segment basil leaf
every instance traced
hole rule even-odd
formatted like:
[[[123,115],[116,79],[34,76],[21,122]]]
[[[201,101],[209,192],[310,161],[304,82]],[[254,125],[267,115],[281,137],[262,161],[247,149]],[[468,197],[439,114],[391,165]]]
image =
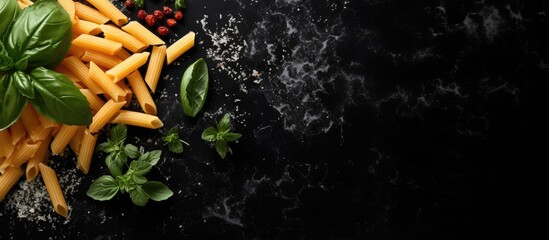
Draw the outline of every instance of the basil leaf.
[[[137,161],[132,161],[130,165],[130,170],[135,174],[140,175],[144,175],[148,173],[151,170],[152,166],[149,162],[136,160]]]
[[[224,132],[230,128],[230,116],[229,114],[225,114],[222,119],[218,122],[217,127],[218,132]]]
[[[117,194],[119,190],[119,186],[117,181],[112,177],[107,175],[104,175],[99,178],[92,183],[87,193],[88,196],[96,200],[103,201],[111,199]]]
[[[4,35],[8,30],[10,25],[16,17],[20,10],[16,0],[3,0],[1,1],[0,2],[0,15],[2,19],[0,22],[0,42],[1,40]]]
[[[48,117],[60,123],[70,125],[89,125],[92,121],[92,113],[88,102],[86,98],[65,75],[58,73],[40,66],[29,73],[33,80],[33,84],[35,91],[35,98],[31,101],[36,110],[44,116]]]
[[[140,161],[144,161],[149,163],[152,165],[156,165],[160,159],[162,151],[160,150],[156,150],[142,154],[138,160]]]
[[[228,133],[223,134],[223,139],[227,142],[232,142],[237,140],[243,135],[239,133],[226,132]]]
[[[105,163],[111,175],[117,177],[122,175],[122,172],[121,167],[117,162],[114,154],[110,154],[112,155],[108,155],[105,160]]]
[[[168,145],[170,151],[174,153],[182,153],[184,150],[182,142],[179,141],[179,139],[176,141],[170,142]]]
[[[12,59],[4,53],[3,54],[0,50],[0,72],[6,72],[14,68],[14,64],[15,65]]]
[[[129,157],[132,158],[137,158],[141,155],[138,148],[135,146],[131,144],[127,144],[124,149],[125,154]]]
[[[34,99],[35,95],[34,87],[33,87],[31,78],[26,73],[19,71],[17,71],[13,73],[13,79],[17,88],[22,95],[30,99]]]
[[[183,75],[180,88],[181,98],[183,109],[186,115],[191,117],[195,117],[202,108],[206,98],[208,89],[209,79],[208,72],[208,68],[204,60],[200,58],[187,68]]]
[[[142,189],[147,193],[150,198],[151,199],[155,201],[161,201],[165,200],[169,198],[173,195],[173,192],[164,184],[160,182],[156,181],[151,181],[142,185]]]
[[[19,92],[13,79],[13,74],[6,74],[0,78],[0,131],[5,129],[12,125],[18,118],[23,108],[27,104],[27,99]]]
[[[72,23],[67,13],[56,0],[41,0],[24,9],[9,27],[8,31],[4,37],[4,44],[9,56],[16,62],[23,59],[28,58],[27,65],[28,69],[33,69],[41,66],[52,69],[58,65],[64,58],[71,44],[72,32]],[[2,21],[4,21],[4,16],[2,15]]]
[[[139,186],[138,186],[129,192],[130,196],[131,199],[134,204],[138,206],[142,206],[142,207],[146,205],[149,199],[149,197],[145,191]]]
[[[118,124],[116,125],[110,129],[110,136],[109,140],[111,140],[112,141],[114,145],[122,145],[126,139],[127,135],[127,129],[126,125],[122,124]]]
[[[216,141],[215,146],[216,150],[223,160],[226,156],[227,150],[227,144],[223,139]]]
[[[185,0],[175,0],[175,8],[178,10],[186,9],[186,5]]]
[[[212,142],[216,140],[217,130],[213,127],[208,127],[208,128],[204,130],[201,136],[201,137],[203,140]]]
[[[148,181],[146,177],[142,175],[132,174],[131,177],[134,182],[138,184],[143,184],[147,182]]]

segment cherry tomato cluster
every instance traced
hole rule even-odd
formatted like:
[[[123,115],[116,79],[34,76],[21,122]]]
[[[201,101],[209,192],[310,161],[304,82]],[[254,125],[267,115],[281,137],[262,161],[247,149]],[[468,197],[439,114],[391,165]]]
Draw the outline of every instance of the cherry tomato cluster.
[[[151,13],[147,13],[144,9],[140,9],[137,14],[138,19],[145,21],[147,25],[151,27],[155,27],[158,23],[164,20],[166,25],[171,28],[176,26],[178,21],[182,20],[184,17],[183,11],[179,10],[175,11],[175,14],[170,6],[164,6],[160,11],[160,9],[154,10],[152,14]],[[166,26],[160,25],[162,26],[158,26],[157,31],[159,35],[165,36],[169,34],[169,30]],[[125,6],[128,8],[132,8],[135,6],[133,0],[125,0]]]

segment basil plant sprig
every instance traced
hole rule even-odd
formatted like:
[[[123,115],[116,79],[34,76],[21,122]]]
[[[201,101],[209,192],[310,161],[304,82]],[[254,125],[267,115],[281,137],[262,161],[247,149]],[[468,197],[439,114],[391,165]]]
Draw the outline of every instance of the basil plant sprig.
[[[99,145],[100,150],[109,154],[105,160],[107,167],[112,175],[103,175],[92,183],[87,193],[88,196],[96,200],[103,201],[110,200],[119,192],[124,193],[128,193],[133,203],[138,206],[145,206],[149,200],[158,201],[162,201],[171,197],[174,193],[164,184],[157,181],[149,181],[145,175],[157,164],[160,159],[162,151],[158,150],[147,152],[138,149],[136,146],[129,144],[124,145],[127,134],[127,128],[124,124],[119,124],[110,129],[110,136],[107,141]],[[134,159],[128,164],[128,159]],[[125,174],[121,173],[126,169]]]
[[[216,150],[221,158],[225,159],[227,152],[232,153],[232,149],[228,145],[229,142],[233,142],[239,139],[243,134],[231,132],[230,115],[226,113],[223,118],[217,123],[217,128],[213,127],[209,127],[205,129],[201,136],[203,140],[214,143]]]
[[[175,126],[170,129],[168,133],[164,138],[164,143],[168,146],[170,151],[174,153],[181,153],[185,150],[183,144],[188,145],[186,146],[190,145],[186,142],[180,139],[179,132],[179,126]]]
[[[51,70],[61,63],[71,44],[72,32],[72,24],[68,14],[56,0],[40,0],[21,11],[15,0],[2,0],[0,6],[0,57],[0,130],[4,130],[16,121],[25,105],[30,102],[40,114],[63,124],[72,125],[89,125],[92,120],[92,113],[87,100],[74,84],[64,75]]]
[[[181,10],[186,9],[186,5],[185,0],[175,0],[175,7],[177,10]]]

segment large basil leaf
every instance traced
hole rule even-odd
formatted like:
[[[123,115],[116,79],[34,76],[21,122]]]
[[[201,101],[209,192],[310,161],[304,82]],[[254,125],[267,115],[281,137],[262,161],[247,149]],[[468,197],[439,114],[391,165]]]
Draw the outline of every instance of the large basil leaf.
[[[17,0],[1,0],[0,3],[0,14],[1,18],[0,23],[0,41],[4,35],[7,31],[14,18],[15,18],[20,11],[20,9],[16,1]]]
[[[30,75],[32,79],[35,93],[35,98],[31,101],[36,110],[43,115],[63,124],[72,125],[87,125],[91,123],[92,119],[92,113],[86,98],[65,75],[56,72],[42,67],[31,70]]]
[[[185,114],[191,117],[195,117],[197,113],[201,110],[205,101],[207,95],[209,80],[208,72],[208,68],[204,60],[200,58],[187,68],[182,78],[180,89],[181,94],[181,98],[183,109]]]
[[[0,78],[0,131],[6,129],[18,119],[21,112],[27,101],[25,97],[21,95],[17,89],[13,80],[13,74],[6,74]]]
[[[41,66],[52,69],[61,63],[71,44],[72,32],[71,30],[72,24],[67,13],[56,0],[41,0],[23,10],[15,20],[4,37],[4,43],[7,53],[16,63],[23,59],[27,58],[27,69],[33,69]]]

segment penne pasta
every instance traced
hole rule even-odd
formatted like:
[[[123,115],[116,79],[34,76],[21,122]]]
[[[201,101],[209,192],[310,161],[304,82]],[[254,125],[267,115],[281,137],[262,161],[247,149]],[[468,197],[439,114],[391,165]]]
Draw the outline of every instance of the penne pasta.
[[[86,0],[90,3],[108,18],[117,25],[120,26],[124,25],[124,24],[128,23],[128,18],[115,6],[108,0]]]
[[[128,49],[130,51],[135,53],[144,51],[148,46],[148,45],[142,42],[138,39],[120,29],[120,28],[109,25],[102,25],[101,28],[104,34],[105,38],[122,44],[124,48]]]
[[[17,145],[21,140],[27,136],[27,133],[25,128],[22,122],[22,120],[18,119],[15,123],[10,126],[10,131],[12,138],[12,143],[13,145]]]
[[[96,113],[105,103],[103,100],[96,95],[92,93],[89,89],[80,89],[81,93],[86,97],[89,103],[93,113]]]
[[[3,201],[6,195],[15,184],[16,184],[23,174],[23,171],[18,167],[7,167],[4,172],[0,177],[0,202]]]
[[[33,131],[37,128],[40,123],[39,119],[31,103],[30,102],[26,104],[26,105],[21,112],[19,120],[20,119],[21,120],[25,128],[28,135],[31,135]]]
[[[122,107],[127,103],[125,102],[115,102],[115,101],[111,99],[94,115],[92,122],[89,128],[90,133],[96,133],[102,129],[105,125],[113,119],[117,112],[119,112]]]
[[[167,48],[166,53],[167,64],[171,64],[172,62],[178,58],[187,51],[194,46],[195,40],[195,33],[191,31],[180,39],[175,42],[169,47]]]
[[[120,81],[116,83],[126,94],[125,100],[126,102],[127,103],[123,106],[128,108],[131,103],[133,96],[133,91],[128,87],[124,81]]]
[[[73,151],[76,156],[78,156],[80,151],[80,148],[83,136],[84,136],[84,132],[87,127],[85,126],[80,126],[77,131],[72,138],[69,143],[69,146]]]
[[[30,136],[31,140],[35,142],[37,141],[41,141],[47,138],[52,135],[52,130],[53,132],[54,128],[47,128],[42,124],[40,124],[32,133]]]
[[[48,156],[48,152],[51,141],[52,138],[50,134],[47,138],[43,140],[36,152],[34,156],[27,161],[25,175],[26,175],[26,179],[27,181],[31,181],[35,179],[38,174],[39,170],[38,164],[46,162]],[[51,132],[51,128],[47,129]]]
[[[76,16],[80,19],[86,20],[97,24],[103,24],[109,21],[109,18],[108,18],[100,12],[97,10],[93,8],[79,2],[74,2],[75,6],[75,12]]]
[[[116,54],[116,58],[117,57],[122,60],[125,60],[131,56],[133,54],[131,54],[126,50],[124,48]]]
[[[101,53],[88,50],[89,51],[85,51],[84,55],[80,59],[85,62],[90,62],[92,61],[99,66],[104,68],[111,69],[123,61],[116,56],[112,56]]]
[[[82,34],[74,39],[71,43],[86,50],[90,50],[103,53],[109,55],[116,55],[122,48],[122,44],[114,41],[95,36],[87,34]]]
[[[80,126],[64,125],[62,125],[59,131],[56,135],[51,144],[51,149],[52,155],[57,155],[61,153],[62,153],[65,148],[69,143],[72,138],[76,133],[78,130]]]
[[[142,42],[149,45],[165,45],[165,42],[138,22],[136,21],[132,21],[127,24],[121,27],[124,31],[130,34],[141,41]]]
[[[67,218],[68,216],[68,208],[57,177],[55,171],[42,163],[39,164],[39,169],[44,183],[51,200],[54,209],[56,213]]]
[[[101,94],[103,93],[103,89],[98,86],[94,81],[90,79],[89,73],[89,69],[80,59],[73,56],[71,57],[66,57],[62,63],[66,68],[73,72],[76,77],[82,81],[87,87],[87,88],[95,94]]]
[[[156,91],[157,86],[161,72],[163,67],[167,49],[165,45],[160,46],[153,46],[148,66],[145,77],[145,81],[153,93]]]
[[[138,68],[142,66],[146,63],[148,58],[150,54],[149,52],[144,52],[142,53],[136,53],[113,68],[107,71],[106,74],[113,79],[115,83],[119,81],[138,69]]]
[[[108,96],[116,102],[126,101],[126,92],[122,89],[109,78],[94,62],[90,62],[90,69],[89,73],[90,77],[97,85],[101,87]]]
[[[83,20],[78,20],[73,24],[72,28],[72,32],[75,34],[82,34],[97,35],[101,33],[102,31],[101,27],[97,24],[89,21]]]
[[[40,114],[38,114],[38,117],[41,123],[44,127],[45,128],[53,128],[52,132],[56,132],[56,128],[57,130],[59,128],[59,124],[52,120],[47,117],[43,116]]]
[[[0,169],[4,169],[9,166],[18,167],[25,163],[28,160],[34,156],[39,147],[41,142],[34,142],[29,138],[27,138],[19,143],[16,147],[16,148],[12,155],[5,160],[0,166]]]
[[[87,128],[84,132],[79,155],[78,156],[77,165],[80,170],[86,175],[89,171],[97,139],[97,135],[94,135],[90,133],[88,129]]]
[[[147,88],[147,87],[139,71],[135,71],[126,77],[137,99],[139,104],[144,112],[148,114],[155,115],[157,114],[157,108],[155,102],[154,102],[150,93]]]
[[[68,55],[70,56],[74,56],[78,58],[82,57],[82,56],[85,52],[86,51],[82,48],[78,47],[74,45],[71,45],[69,48]]]
[[[137,112],[124,110],[120,110],[118,115],[111,121],[111,123],[120,124],[124,124],[146,128],[153,129],[157,129],[163,126],[162,121],[156,116],[148,114]]]
[[[10,133],[8,129],[6,129],[1,131],[0,132],[0,157],[8,157],[12,154],[15,149],[15,147],[12,143],[12,138]]]

